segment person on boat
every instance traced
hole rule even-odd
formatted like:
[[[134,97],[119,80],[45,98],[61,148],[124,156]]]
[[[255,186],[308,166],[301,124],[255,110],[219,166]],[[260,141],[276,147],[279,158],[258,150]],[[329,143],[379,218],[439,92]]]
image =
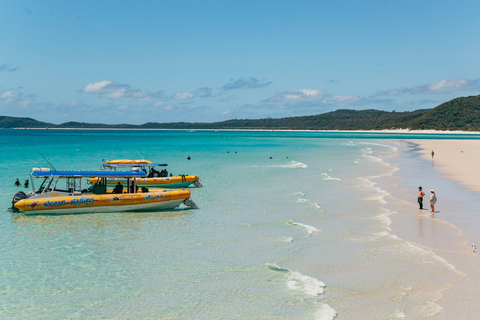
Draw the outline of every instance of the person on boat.
[[[112,192],[117,194],[118,193],[123,193],[123,186],[119,181],[118,183],[115,187]]]
[[[19,178],[17,178],[14,184],[16,186],[20,186],[21,185],[19,181]]]
[[[29,180],[27,180],[29,179],[25,180],[24,187],[27,188],[28,188],[29,184]]]
[[[135,187],[137,188],[134,188],[134,184],[133,183],[130,187],[130,193],[134,193],[138,192],[139,188],[137,184]]]

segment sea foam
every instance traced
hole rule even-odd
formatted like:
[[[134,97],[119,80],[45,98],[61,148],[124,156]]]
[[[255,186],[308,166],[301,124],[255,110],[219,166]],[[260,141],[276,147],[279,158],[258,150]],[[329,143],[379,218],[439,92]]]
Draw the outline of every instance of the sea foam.
[[[326,173],[322,173],[322,176],[324,176],[323,180],[330,180],[341,181],[341,179],[339,178],[335,178],[330,176]]]
[[[316,228],[312,226],[296,222],[294,222],[291,220],[289,220],[289,223],[292,225],[301,227],[305,229],[308,233],[308,234],[317,233],[320,231]]]
[[[332,320],[336,317],[337,313],[334,309],[327,304],[325,303],[323,303],[321,308],[318,309],[314,314],[314,319],[317,320]]]
[[[323,282],[318,280],[314,278],[286,268],[281,267],[275,264],[267,264],[268,268],[274,271],[283,272],[287,274],[287,286],[289,290],[299,291],[311,296],[317,296],[324,293],[324,287],[326,286]]]
[[[306,168],[309,166],[305,164],[304,163],[292,160],[290,163],[282,165],[273,165],[265,166],[263,167],[272,168]]]
[[[309,205],[315,208],[316,209],[321,210],[323,211],[319,205],[315,202],[309,199],[306,199],[302,198],[297,200],[298,203],[304,203]]]

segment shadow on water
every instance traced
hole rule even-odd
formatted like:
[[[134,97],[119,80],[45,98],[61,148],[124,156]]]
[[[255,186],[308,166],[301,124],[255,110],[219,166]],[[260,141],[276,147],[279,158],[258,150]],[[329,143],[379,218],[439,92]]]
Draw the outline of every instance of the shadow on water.
[[[108,227],[114,225],[129,225],[134,226],[146,220],[177,220],[186,218],[195,210],[191,208],[182,208],[180,209],[173,209],[158,211],[117,212],[100,213],[64,214],[40,215],[27,215],[19,213],[12,213],[12,222],[20,226],[35,225],[50,225],[76,227],[92,227],[99,228]]]

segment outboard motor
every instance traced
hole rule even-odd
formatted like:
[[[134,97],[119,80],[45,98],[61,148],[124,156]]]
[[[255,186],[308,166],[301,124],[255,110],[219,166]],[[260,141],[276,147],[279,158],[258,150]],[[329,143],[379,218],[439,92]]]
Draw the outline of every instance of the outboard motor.
[[[24,199],[28,198],[24,191],[18,191],[14,196],[11,202],[12,202],[12,206],[11,211],[15,212],[19,212],[19,211],[14,205],[14,204],[23,199]]]

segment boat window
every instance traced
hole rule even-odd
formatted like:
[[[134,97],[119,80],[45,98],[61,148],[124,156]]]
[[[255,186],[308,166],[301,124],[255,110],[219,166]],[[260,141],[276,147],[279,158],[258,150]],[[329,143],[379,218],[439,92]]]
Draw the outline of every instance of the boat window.
[[[81,192],[81,177],[68,177],[66,180],[66,191],[70,193],[72,193],[76,191]]]
[[[50,189],[52,190],[56,190],[56,186],[57,186],[59,179],[60,181],[60,176],[59,178],[58,176],[54,183],[52,188]],[[53,179],[52,180],[53,182]]]
[[[53,176],[46,179],[44,182],[47,181],[47,182],[43,188],[43,190],[41,190],[41,194],[42,193],[50,192],[51,190],[51,186],[54,180],[54,177]],[[48,182],[47,180],[48,179]],[[43,187],[43,184],[42,185]]]
[[[92,190],[93,193],[96,194],[106,194],[107,187],[106,189],[107,183],[106,178],[99,178],[95,184]]]

